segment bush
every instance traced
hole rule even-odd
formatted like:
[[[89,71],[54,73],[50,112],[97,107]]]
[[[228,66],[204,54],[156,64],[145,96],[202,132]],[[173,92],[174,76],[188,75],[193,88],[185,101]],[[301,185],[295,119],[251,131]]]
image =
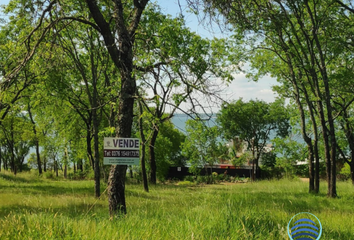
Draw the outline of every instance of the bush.
[[[303,177],[307,178],[309,175],[309,165],[307,164],[303,165],[297,165],[295,168],[295,172],[296,176]]]
[[[94,176],[94,172],[91,168],[90,170],[84,172],[84,176],[86,176],[86,179],[94,180],[95,174]]]
[[[157,178],[159,182],[164,184],[166,182],[166,178],[165,177],[161,175],[157,175]]]
[[[216,177],[217,181],[224,181],[225,179],[224,180],[224,175],[221,174]]]
[[[191,187],[197,185],[195,183],[188,181],[182,181],[176,184],[179,186],[184,186]]]
[[[85,179],[86,175],[86,172],[84,172],[78,171],[74,173],[72,172],[68,173],[67,178],[73,180],[81,180]]]
[[[196,180],[197,184],[206,183],[206,179],[205,176],[197,176]]]
[[[44,174],[43,174],[46,179],[54,179],[54,173],[50,171],[46,171],[48,172],[44,172]]]
[[[230,176],[226,174],[226,175],[223,176],[224,181],[230,182],[231,181],[231,177]]]
[[[339,174],[337,176],[338,179],[341,180],[345,181],[349,179],[350,179],[351,175],[350,167],[348,163],[345,163]]]
[[[22,170],[23,172],[27,172],[31,170],[31,169],[27,163],[22,165]]]
[[[194,182],[195,178],[194,176],[188,175],[189,176],[185,176],[184,181]]]

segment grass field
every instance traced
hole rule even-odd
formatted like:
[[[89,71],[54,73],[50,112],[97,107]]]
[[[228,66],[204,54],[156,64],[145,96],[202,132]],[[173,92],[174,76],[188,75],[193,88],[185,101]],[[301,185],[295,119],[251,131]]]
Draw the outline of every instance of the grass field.
[[[194,187],[182,186],[176,186],[171,184],[150,186],[150,193],[145,193],[141,185],[127,184],[126,189],[127,215],[114,220],[109,220],[107,199],[104,193],[100,200],[96,200],[93,196],[94,181],[49,180],[37,177],[28,173],[15,176],[9,173],[0,173],[0,239],[126,239],[258,239],[271,240],[288,239],[287,232],[287,225],[292,216],[300,212],[311,212],[319,218],[323,227],[323,233],[321,239],[340,239],[347,240],[354,239],[354,188],[350,183],[338,182],[338,189],[339,199],[329,199],[325,196],[326,190],[326,183],[321,181],[321,195],[311,195],[307,193],[308,184],[299,180],[261,181],[254,183],[249,183],[226,185],[207,185]],[[102,184],[102,191],[107,187]]]

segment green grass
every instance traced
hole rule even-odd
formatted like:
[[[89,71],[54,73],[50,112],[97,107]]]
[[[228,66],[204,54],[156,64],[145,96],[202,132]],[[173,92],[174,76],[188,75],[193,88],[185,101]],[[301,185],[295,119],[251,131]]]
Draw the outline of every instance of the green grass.
[[[126,188],[127,215],[114,220],[109,220],[107,199],[105,193],[99,201],[93,197],[93,181],[48,180],[29,174],[20,174],[15,177],[9,173],[0,173],[0,239],[136,239],[258,239],[271,240],[288,239],[286,229],[288,222],[292,216],[299,212],[310,212],[314,214],[320,219],[323,226],[323,234],[321,239],[354,239],[354,188],[350,183],[338,182],[339,199],[329,199],[325,196],[326,190],[326,183],[321,181],[321,194],[311,195],[307,193],[308,187],[306,182],[284,180],[278,181],[262,181],[255,183],[248,183],[228,185],[192,186],[188,185],[162,185],[150,186],[150,193],[144,193],[142,185],[128,184]],[[107,187],[102,184],[102,191]]]

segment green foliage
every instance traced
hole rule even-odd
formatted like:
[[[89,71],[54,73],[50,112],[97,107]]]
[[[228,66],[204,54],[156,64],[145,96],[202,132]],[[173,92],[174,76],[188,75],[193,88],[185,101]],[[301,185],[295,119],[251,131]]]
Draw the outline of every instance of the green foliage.
[[[181,186],[191,187],[196,186],[196,184],[190,181],[184,180],[186,181],[182,181],[178,182],[179,183],[176,185]]]
[[[195,178],[196,180],[195,176],[187,175],[189,176],[185,176],[184,181],[194,182]]]
[[[189,170],[195,174],[198,174],[198,170],[203,167],[207,164],[212,165],[218,162],[220,157],[222,156],[225,150],[222,143],[218,139],[220,136],[220,132],[217,126],[209,127],[205,126],[203,122],[199,120],[187,120],[186,125],[186,130],[187,134],[185,142],[182,145],[182,153],[188,160],[191,166]]]
[[[294,140],[289,137],[283,139],[281,138],[276,138],[272,141],[274,145],[274,151],[277,155],[276,159],[276,163],[275,167],[281,168],[285,173],[287,177],[290,177],[295,175],[295,167],[297,162],[299,161],[303,161],[307,158],[306,153],[307,149],[304,143],[300,143]]]
[[[231,159],[231,163],[235,166],[241,166],[248,162],[252,161],[253,159],[252,153],[249,151],[244,152],[240,157],[235,157]]]
[[[252,156],[257,162],[269,138],[272,131],[273,131],[279,136],[284,137],[288,134],[289,126],[289,117],[283,101],[278,100],[269,104],[263,101],[257,100],[251,100],[248,102],[244,102],[241,98],[237,101],[229,104],[224,104],[217,116],[217,121],[220,125],[225,138],[230,139],[237,137],[247,142],[249,150],[256,155]]]
[[[48,171],[44,173],[44,177],[47,179],[54,179],[54,173],[52,171]]]
[[[351,172],[350,165],[347,163],[346,162],[340,171],[339,176],[339,178],[342,180],[347,180],[351,178]]]
[[[268,152],[263,152],[262,155],[262,165],[266,167],[273,168],[275,167],[276,163],[276,153],[272,151]]]

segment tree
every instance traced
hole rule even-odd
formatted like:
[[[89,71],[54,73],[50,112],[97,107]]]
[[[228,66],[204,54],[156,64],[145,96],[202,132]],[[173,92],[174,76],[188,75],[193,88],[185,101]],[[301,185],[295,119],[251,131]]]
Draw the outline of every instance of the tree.
[[[11,1],[7,10],[15,14],[12,20],[13,27],[17,31],[15,35],[20,31],[20,36],[26,36],[22,50],[15,53],[22,54],[19,61],[20,65],[14,69],[10,68],[2,86],[7,87],[15,81],[16,74],[22,69],[23,65],[29,61],[33,56],[37,48],[48,35],[52,33],[56,35],[62,30],[55,27],[61,22],[79,22],[93,28],[102,38],[108,53],[117,71],[120,75],[121,84],[119,93],[117,94],[118,102],[116,128],[116,137],[131,137],[132,124],[134,115],[133,113],[134,99],[136,92],[136,84],[135,77],[133,73],[134,66],[133,62],[134,56],[133,48],[136,36],[136,32],[142,15],[149,0],[140,0],[124,2],[117,0],[112,3],[108,2],[98,2],[94,0],[78,1],[58,1],[54,0],[49,2],[40,2],[36,1],[24,2]],[[127,166],[112,166],[109,179],[109,191],[108,189],[110,215],[112,217],[118,213],[126,213],[125,194],[125,177]],[[8,105],[1,104],[0,108],[6,110]],[[75,6],[85,7],[83,11],[79,11]],[[90,12],[89,16],[83,16],[82,12]],[[35,27],[30,24],[36,23]],[[23,27],[23,23],[28,24]]]
[[[22,171],[25,158],[29,152],[31,145],[33,139],[28,138],[24,133],[23,129],[30,129],[31,124],[28,118],[23,114],[14,112],[13,108],[9,113],[6,119],[5,118],[0,126],[1,135],[0,136],[4,145],[2,147],[3,149],[1,154],[4,162],[5,169],[9,166],[11,171],[16,175],[18,171]]]
[[[282,101],[278,101],[268,104],[266,102],[258,100],[251,100],[248,102],[244,102],[241,98],[237,101],[229,104],[225,103],[220,111],[217,115],[217,121],[220,125],[226,139],[233,139],[237,136],[248,144],[248,149],[252,152],[253,162],[253,171],[252,178],[254,181],[256,172],[258,168],[259,160],[264,148],[272,133],[284,137],[288,134],[289,124],[289,117]]]
[[[220,129],[216,126],[208,127],[204,124],[202,120],[190,120],[192,119],[186,121],[186,129],[187,135],[185,140],[182,146],[182,154],[187,158],[190,165],[191,165],[190,169],[194,174],[198,174],[201,168],[209,166],[211,167],[210,175],[212,172],[212,166],[219,161],[224,152],[223,144],[218,139],[220,136]]]
[[[276,160],[276,167],[279,167],[284,169],[287,177],[289,177],[294,174],[294,168],[297,162],[300,161],[304,160],[306,155],[306,148],[303,144],[298,142],[294,140],[290,137],[285,137],[287,138],[276,138],[272,141],[274,145],[274,151],[277,155]]]
[[[341,56],[342,52],[348,50],[342,46],[350,47],[353,33],[346,27],[339,27],[353,17],[351,13],[351,7],[339,1],[274,1],[270,3],[266,1],[230,1],[216,0],[212,2],[204,1],[206,9],[213,16],[217,15],[216,9],[232,24],[234,25],[240,39],[243,39],[248,48],[261,54],[267,52],[273,52],[277,57],[288,69],[282,69],[291,81],[297,94],[306,88],[308,95],[308,108],[312,108],[319,120],[318,124],[321,128],[326,164],[328,188],[327,194],[331,197],[336,197],[336,155],[337,148],[332,101],[331,79],[333,72],[330,67],[334,60]],[[264,64],[267,73],[273,74],[273,64]],[[277,66],[275,71],[280,71]]]
[[[136,63],[139,88],[151,93],[146,96],[142,96],[138,93],[139,99],[144,105],[146,110],[151,116],[151,127],[152,133],[149,144],[150,182],[156,185],[156,177],[157,169],[155,151],[155,145],[162,124],[172,118],[176,110],[180,110],[182,105],[191,104],[190,110],[182,110],[188,113],[197,113],[197,111],[205,111],[206,106],[201,105],[195,96],[199,95],[211,102],[219,101],[222,88],[217,83],[216,78],[220,77],[224,81],[231,81],[232,77],[230,73],[232,67],[224,68],[229,59],[229,49],[233,42],[228,42],[223,39],[216,39],[210,40],[201,38],[200,36],[190,31],[186,26],[183,18],[171,18],[162,14],[159,8],[150,5],[142,19],[141,27],[138,30],[141,38],[137,38],[136,45],[137,53],[139,57]]]
[[[138,27],[144,10],[149,0],[137,0],[124,5],[121,0],[114,1],[113,5],[100,6],[95,0],[86,0],[87,6],[97,27],[96,30],[98,30],[103,38],[108,52],[114,64],[119,71],[121,78],[121,86],[119,95],[118,120],[117,119],[116,137],[131,138],[133,118],[134,96],[136,93],[136,83],[133,71],[134,67],[133,62],[134,56],[133,49],[136,31]],[[118,213],[126,213],[125,194],[125,178],[127,165],[116,165],[112,166],[109,178],[109,190],[108,188],[110,216],[112,217]],[[114,28],[110,23],[111,20],[106,19],[103,13],[107,8],[113,13],[109,18],[113,16]]]

